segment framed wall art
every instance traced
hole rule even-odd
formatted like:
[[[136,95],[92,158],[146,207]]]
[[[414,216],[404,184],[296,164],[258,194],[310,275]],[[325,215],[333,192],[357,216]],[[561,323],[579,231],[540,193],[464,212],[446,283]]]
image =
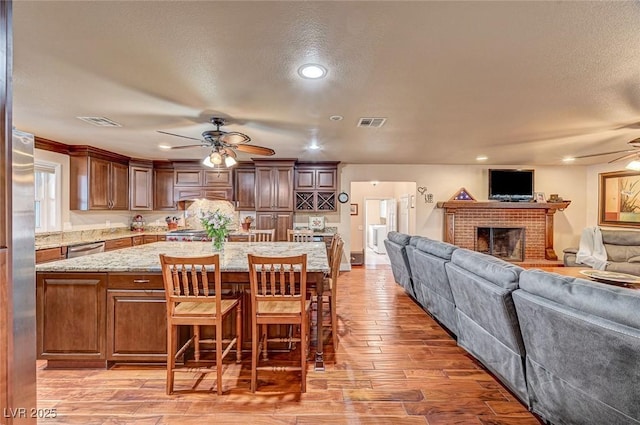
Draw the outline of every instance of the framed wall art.
[[[358,215],[358,204],[350,204],[350,215]]]
[[[640,172],[634,171],[618,171],[620,172],[599,173],[599,224],[609,226],[640,227]]]

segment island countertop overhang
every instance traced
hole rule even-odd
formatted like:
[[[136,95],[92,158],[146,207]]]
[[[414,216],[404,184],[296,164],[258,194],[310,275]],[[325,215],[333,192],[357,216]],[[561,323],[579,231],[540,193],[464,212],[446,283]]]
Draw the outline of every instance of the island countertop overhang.
[[[280,257],[298,255],[307,252],[307,271],[329,273],[329,268],[325,242],[228,242],[222,252],[214,251],[211,242],[157,242],[80,257],[45,263],[36,265],[36,272],[118,272],[157,273],[161,271],[160,266],[159,255],[163,254],[186,257],[219,254],[222,272],[248,272],[247,254],[251,253],[256,255]]]

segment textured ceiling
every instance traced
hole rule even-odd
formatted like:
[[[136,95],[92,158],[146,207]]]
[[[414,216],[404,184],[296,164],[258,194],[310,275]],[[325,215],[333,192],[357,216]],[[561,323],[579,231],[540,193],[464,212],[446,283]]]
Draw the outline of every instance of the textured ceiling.
[[[490,164],[560,164],[563,157],[626,149],[628,141],[640,136],[640,2],[398,2],[216,2],[14,1],[14,127],[66,144],[88,144],[134,157],[153,159],[203,158],[209,150],[199,147],[168,152],[158,149],[158,144],[182,145],[194,142],[162,134],[158,130],[196,138],[212,127],[207,121],[212,114],[227,117],[230,124],[223,129],[248,133],[253,144],[273,148],[278,158],[294,157],[306,160],[338,160],[350,163],[471,164],[478,155],[486,155]],[[330,71],[324,80],[304,80],[297,76],[297,67],[306,62],[322,63]],[[78,120],[76,116],[104,116],[123,125],[119,128],[99,128]],[[386,117],[383,128],[356,128],[359,117]],[[616,158],[612,155],[579,160],[575,164],[591,164]],[[313,152],[307,149],[313,141],[322,148]],[[330,115],[343,115],[343,121],[329,121]]]

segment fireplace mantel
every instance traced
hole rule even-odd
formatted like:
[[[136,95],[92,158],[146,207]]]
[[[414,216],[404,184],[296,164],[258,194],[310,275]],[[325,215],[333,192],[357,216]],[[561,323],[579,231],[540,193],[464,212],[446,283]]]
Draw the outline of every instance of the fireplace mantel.
[[[470,232],[478,226],[514,223],[522,224],[533,233],[527,235],[526,260],[534,260],[538,259],[553,260],[558,259],[553,246],[553,217],[556,211],[562,211],[569,206],[570,201],[553,203],[517,202],[503,202],[449,201],[436,203],[438,208],[443,208],[445,213],[443,241],[468,249],[474,249],[474,240]],[[532,227],[526,224],[532,222]]]

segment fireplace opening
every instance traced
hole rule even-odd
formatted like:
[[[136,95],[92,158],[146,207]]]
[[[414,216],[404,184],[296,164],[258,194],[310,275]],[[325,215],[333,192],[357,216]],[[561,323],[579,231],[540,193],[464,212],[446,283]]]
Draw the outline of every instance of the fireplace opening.
[[[477,227],[475,250],[479,252],[491,255],[507,261],[524,261],[524,242],[525,232],[523,227],[514,228],[494,227]]]

